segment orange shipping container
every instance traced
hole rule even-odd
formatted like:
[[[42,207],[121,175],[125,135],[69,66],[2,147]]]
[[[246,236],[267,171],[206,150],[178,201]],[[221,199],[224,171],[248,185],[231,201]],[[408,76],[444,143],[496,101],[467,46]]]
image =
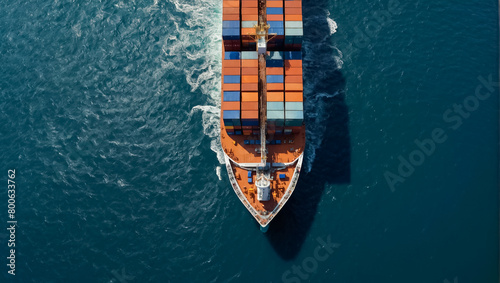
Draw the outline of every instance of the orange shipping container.
[[[285,70],[288,67],[298,67],[302,68],[302,60],[285,60],[284,64],[285,66]]]
[[[300,1],[285,1],[285,7],[288,8],[301,8],[302,6],[302,2]]]
[[[242,68],[241,70],[241,74],[244,75],[258,75],[258,68]]]
[[[247,36],[255,33],[255,29],[253,28],[241,28],[241,35],[243,36],[247,35]],[[254,40],[253,42],[255,42]]]
[[[284,68],[280,67],[267,67],[266,70],[266,75],[283,75],[284,73]]]
[[[283,7],[283,2],[281,1],[267,1],[266,6],[267,7],[279,7],[277,8]]]
[[[223,14],[223,21],[239,21],[240,19],[240,18],[239,14]]]
[[[223,75],[240,75],[240,68],[223,68],[222,71]]]
[[[241,6],[243,8],[258,8],[258,1],[253,1],[253,0],[251,1],[242,1]]]
[[[273,102],[279,102],[284,101],[284,93],[282,92],[268,92],[267,95],[267,101]]]
[[[240,68],[241,64],[240,65],[240,60],[223,60],[222,65],[223,68]]]
[[[250,111],[241,111],[241,118],[242,120],[249,119],[258,119],[259,115],[258,116],[259,111],[255,111],[254,110]]]
[[[268,83],[267,86],[267,90],[270,91],[283,91],[284,89],[284,84],[282,83]]]
[[[254,68],[258,68],[258,60],[252,59],[244,59],[246,60],[241,60],[241,67],[244,68],[249,67]]]
[[[240,9],[238,8],[223,8],[223,14],[230,14],[239,15]]]
[[[258,83],[245,83],[247,84],[242,84],[241,86],[241,90],[244,91],[249,91],[251,92],[258,91]]]
[[[285,10],[284,14],[287,15],[302,15],[302,9],[300,8],[285,8]]]
[[[302,76],[302,68],[286,68],[285,66],[285,75],[289,75]]]
[[[241,111],[254,110],[259,110],[258,104],[260,103],[256,102],[243,101],[242,103],[241,101]]]
[[[258,15],[241,15],[241,21],[258,21]]]
[[[237,8],[241,7],[239,5],[239,1],[223,1],[223,8]]]
[[[251,76],[246,75],[244,76],[242,76],[241,79],[242,84],[251,83],[258,83],[258,76],[256,75],[249,75]]]
[[[258,15],[258,8],[248,8],[244,7],[246,8],[241,8],[241,14],[244,15]]]
[[[285,21],[302,21],[303,19],[302,20],[302,15],[293,15],[285,14]]]
[[[285,92],[285,101],[288,102],[303,102],[303,92],[287,92],[289,91]]]
[[[222,110],[240,110],[240,102],[238,101],[224,101],[222,104]]]
[[[247,101],[256,102],[258,101],[258,92],[242,92],[241,95],[241,101],[243,102]]]
[[[240,89],[240,84],[223,84],[223,91],[239,91]]]
[[[285,76],[285,83],[303,83],[303,81],[302,76],[293,76],[287,75],[289,76]]]
[[[303,84],[301,83],[285,83],[285,90],[288,91],[303,91]]]
[[[267,21],[283,21],[284,19],[283,15],[281,14],[282,15],[277,15],[267,14]]]

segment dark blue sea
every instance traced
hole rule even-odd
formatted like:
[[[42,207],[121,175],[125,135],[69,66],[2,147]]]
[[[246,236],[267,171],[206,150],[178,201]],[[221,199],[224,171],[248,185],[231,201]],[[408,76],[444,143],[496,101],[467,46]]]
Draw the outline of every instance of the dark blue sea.
[[[229,184],[218,139],[221,65],[222,2],[213,0],[134,1],[0,0],[0,282],[279,282],[482,283],[499,282],[499,2],[491,0],[374,0],[304,0],[304,67],[307,144],[305,165],[296,191],[265,234],[237,198]],[[15,266],[9,266],[11,253],[10,243],[14,243]],[[15,213],[8,212],[9,199],[15,200]],[[15,189],[15,198],[9,196],[9,189]],[[8,221],[18,221],[12,230]],[[15,275],[7,273],[14,267]]]

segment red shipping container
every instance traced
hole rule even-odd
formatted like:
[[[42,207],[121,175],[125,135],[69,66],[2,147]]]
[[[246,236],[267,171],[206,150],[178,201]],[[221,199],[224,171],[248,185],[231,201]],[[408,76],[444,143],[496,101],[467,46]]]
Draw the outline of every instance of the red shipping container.
[[[266,70],[266,74],[269,75],[283,75],[284,73],[284,68],[280,67],[267,67]]]
[[[241,10],[241,14],[244,15],[258,15],[258,8],[245,8],[247,7],[243,8],[242,6]]]
[[[302,9],[300,8],[285,8],[284,14],[287,15],[302,15]]]
[[[281,1],[267,1],[266,6],[267,7],[279,7],[277,8],[283,7],[283,2]]]
[[[259,104],[258,102],[254,102],[244,101],[242,102],[241,103],[241,109],[242,111],[255,110],[259,110]]]
[[[239,5],[239,1],[223,1],[223,8],[237,8],[241,7]]]
[[[223,68],[240,68],[240,65],[241,61],[239,60],[223,60],[222,65]]]
[[[282,21],[284,20],[284,16],[282,14],[280,15],[275,15],[267,14],[267,21]]]
[[[223,21],[239,21],[240,19],[240,18],[239,14],[223,14]]]
[[[285,1],[285,8],[301,8],[302,6],[302,2],[300,1]]]
[[[223,68],[222,71],[223,75],[237,75],[239,76],[241,74],[240,71],[242,69],[238,68]]]
[[[240,91],[240,84],[223,84],[223,88],[222,86],[223,91]]]
[[[244,91],[248,91],[253,92],[258,91],[258,83],[245,83],[247,84],[242,84],[241,86],[241,90]]]
[[[241,21],[258,21],[258,16],[257,14],[253,15],[243,15],[242,13],[241,17]]]
[[[242,68],[241,70],[241,74],[244,75],[258,75],[258,68]]]
[[[240,8],[223,8],[223,15],[226,14],[230,15],[228,14],[239,15],[240,13]]]
[[[241,119],[244,120],[254,120],[259,118],[259,111],[243,111],[242,109],[241,114]]]

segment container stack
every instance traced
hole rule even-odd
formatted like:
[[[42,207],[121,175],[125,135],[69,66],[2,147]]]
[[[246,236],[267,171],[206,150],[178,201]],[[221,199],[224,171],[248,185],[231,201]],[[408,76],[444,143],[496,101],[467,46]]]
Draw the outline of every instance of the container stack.
[[[259,106],[258,91],[252,92],[247,92],[243,91],[241,98],[241,119],[242,131],[243,135],[259,134],[259,117],[258,104]]]
[[[222,112],[224,127],[229,135],[242,135],[241,121],[240,117],[241,113],[241,108],[240,104],[241,98],[241,60],[240,62],[241,52],[226,51],[224,55],[224,59],[222,64],[223,82]]]
[[[259,128],[259,111],[258,88],[258,55],[256,51],[241,51],[242,58],[241,63],[242,84],[241,87],[242,92],[241,111],[242,129],[244,135],[258,134]]]
[[[285,46],[285,50],[297,51],[301,50],[302,44],[303,31],[302,12],[302,4],[301,0],[284,0],[285,10],[285,40],[284,44]]]
[[[285,61],[284,66],[285,74],[285,123],[284,134],[290,134],[299,132],[303,123],[303,119],[304,115],[303,110],[303,90],[302,67],[302,56],[300,51],[285,51],[284,53]]]
[[[254,26],[258,24],[258,0],[241,0],[241,25],[242,43],[241,50],[248,51],[255,51],[257,47],[256,46],[255,38],[251,35],[255,34],[255,30]]]
[[[223,21],[222,34],[225,51],[240,51],[241,49],[240,22],[240,5],[239,1],[233,1],[223,0]]]
[[[267,91],[270,92],[276,91],[283,92],[284,90],[284,77],[282,74],[278,75],[272,75],[267,72],[267,68],[284,68],[284,59],[282,51],[272,51],[268,53],[266,60],[266,64],[267,86]]]
[[[284,24],[283,5],[283,1],[270,0],[266,2],[267,23],[269,24],[270,28],[268,32],[276,35],[268,42],[267,49],[270,51],[274,51],[283,50],[284,46],[285,33]]]
[[[285,118],[285,114],[284,107],[285,106],[284,93],[282,92],[268,92],[267,97],[267,134],[270,136],[276,135],[283,134]]]
[[[284,84],[285,80],[284,73],[284,56],[282,51],[270,51],[266,59],[266,69],[267,91],[267,123],[268,135],[282,134],[285,120],[284,97]]]

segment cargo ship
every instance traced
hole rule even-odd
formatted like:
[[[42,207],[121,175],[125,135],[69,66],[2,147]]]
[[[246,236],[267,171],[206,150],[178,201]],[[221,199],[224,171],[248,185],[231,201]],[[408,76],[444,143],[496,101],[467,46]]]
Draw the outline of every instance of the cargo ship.
[[[295,189],[301,169],[306,141],[303,103],[302,44],[303,29],[301,0],[268,1],[264,0],[223,0],[222,36],[223,42],[222,55],[220,139],[230,183],[238,198],[260,225],[263,232],[267,231],[270,223],[287,202]]]

